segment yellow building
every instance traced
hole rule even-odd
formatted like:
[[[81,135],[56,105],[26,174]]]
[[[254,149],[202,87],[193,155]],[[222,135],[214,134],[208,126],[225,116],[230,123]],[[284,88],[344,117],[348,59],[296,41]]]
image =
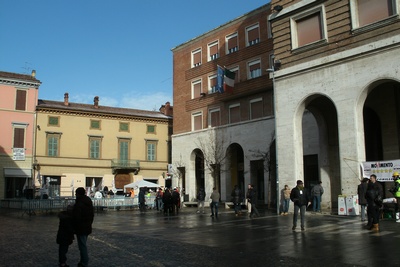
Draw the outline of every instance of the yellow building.
[[[165,186],[164,179],[170,157],[170,135],[172,131],[172,108],[168,102],[160,108],[160,111],[150,111],[103,106],[99,105],[99,97],[95,96],[93,105],[76,103],[70,103],[68,93],[64,96],[64,102],[59,101],[39,100],[37,107],[36,162],[37,166],[36,181],[38,187],[42,188],[51,197],[61,196],[66,197],[74,195],[74,190],[78,187],[84,187],[93,191],[104,187],[122,189],[127,184],[143,179]]]

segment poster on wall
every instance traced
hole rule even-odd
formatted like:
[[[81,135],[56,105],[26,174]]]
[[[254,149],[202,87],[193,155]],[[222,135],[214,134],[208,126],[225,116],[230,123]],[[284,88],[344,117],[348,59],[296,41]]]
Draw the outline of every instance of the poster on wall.
[[[398,171],[396,172],[400,172],[400,159],[396,159],[398,160],[382,161],[377,161],[363,162],[362,164],[362,168],[363,176],[368,178],[373,174],[377,175],[376,176],[378,181],[383,182],[389,182],[393,181],[392,176],[393,172]]]

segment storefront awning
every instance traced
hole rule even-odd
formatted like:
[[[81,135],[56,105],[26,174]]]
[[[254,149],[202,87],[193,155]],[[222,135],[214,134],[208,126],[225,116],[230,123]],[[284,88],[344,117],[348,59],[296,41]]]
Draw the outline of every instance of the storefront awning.
[[[30,169],[12,168],[4,168],[4,173],[5,177],[22,177],[26,178],[27,177],[29,178],[33,175],[31,174],[32,170]]]

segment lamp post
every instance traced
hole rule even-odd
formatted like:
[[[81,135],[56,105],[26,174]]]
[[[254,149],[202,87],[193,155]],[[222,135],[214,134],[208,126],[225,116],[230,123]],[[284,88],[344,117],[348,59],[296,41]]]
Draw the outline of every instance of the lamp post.
[[[278,161],[278,157],[277,136],[277,120],[276,113],[277,115],[276,102],[276,98],[275,77],[275,71],[279,69],[281,65],[280,61],[273,58],[273,62],[272,66],[273,67],[266,70],[267,72],[272,74],[272,78],[273,96],[274,114],[275,120],[274,124],[275,138],[275,147],[276,167],[276,197],[277,213],[279,216],[279,199],[280,195],[279,182]]]

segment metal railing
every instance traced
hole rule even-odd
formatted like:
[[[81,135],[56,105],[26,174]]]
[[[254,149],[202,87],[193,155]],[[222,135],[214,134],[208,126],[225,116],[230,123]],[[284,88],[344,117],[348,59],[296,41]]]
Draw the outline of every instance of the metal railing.
[[[75,203],[75,199],[70,198],[70,199],[64,198],[66,199],[4,199],[0,200],[0,208],[3,210],[21,210],[23,214],[34,215],[41,212],[50,212],[57,211],[66,210],[67,206]],[[136,197],[132,198],[128,197],[117,198],[119,197],[114,197],[110,198],[92,199],[95,210],[98,211],[106,209],[112,209],[117,210],[138,208],[138,198]],[[148,208],[154,208],[154,203],[155,197],[146,197],[146,204]]]

